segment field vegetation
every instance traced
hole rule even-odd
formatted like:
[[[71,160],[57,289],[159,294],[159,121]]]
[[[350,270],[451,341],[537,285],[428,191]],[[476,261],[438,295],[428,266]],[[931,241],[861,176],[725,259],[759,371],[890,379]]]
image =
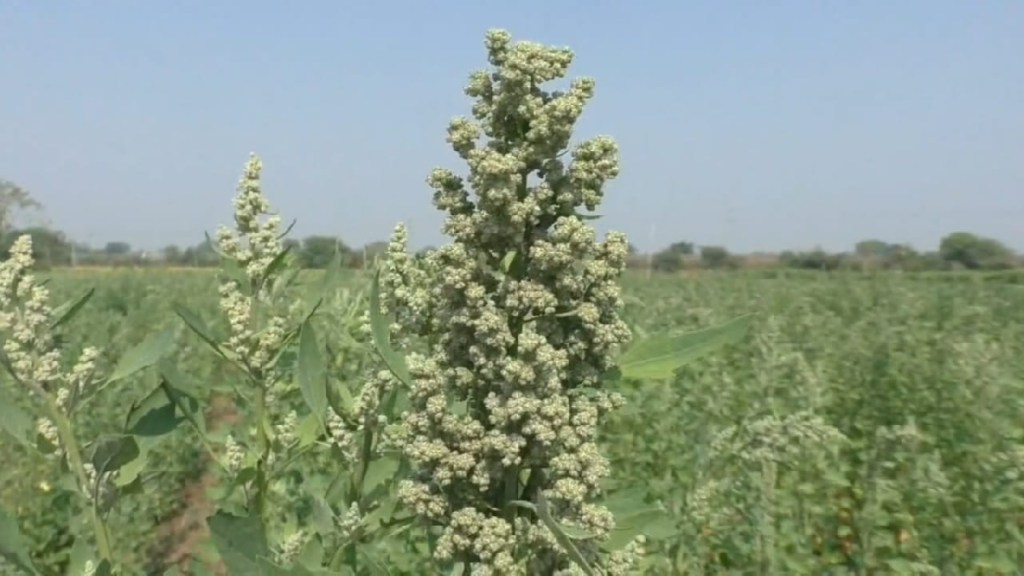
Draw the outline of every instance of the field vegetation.
[[[618,174],[617,147],[607,136],[568,146],[573,124],[595,89],[592,80],[575,80],[564,93],[541,92],[537,85],[564,77],[572,52],[512,40],[499,30],[488,34],[489,72],[472,75],[473,118],[452,121],[448,141],[468,166],[468,177],[437,169],[429,177],[451,244],[412,255],[400,224],[372,261],[346,268],[342,249],[308,271],[261,185],[262,159],[249,158],[235,198],[232,224],[210,236],[218,267],[204,270],[38,268],[31,235],[17,235],[0,269],[0,328],[3,338],[0,408],[0,574],[608,574],[1019,574],[1024,562],[1024,294],[1005,248],[984,239],[952,234],[939,256],[966,262],[958,272],[898,273],[879,268],[737,271],[724,264],[701,274],[625,271],[631,249],[621,233],[598,240],[591,225],[606,182]],[[728,252],[705,250],[709,261],[729,263]],[[673,247],[673,263],[685,262],[686,246]]]

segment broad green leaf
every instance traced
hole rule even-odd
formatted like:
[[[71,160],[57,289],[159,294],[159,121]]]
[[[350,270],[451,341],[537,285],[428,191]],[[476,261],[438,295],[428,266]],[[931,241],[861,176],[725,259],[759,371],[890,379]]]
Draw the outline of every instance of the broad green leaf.
[[[389,322],[381,313],[379,277],[380,278],[379,268],[375,273],[372,281],[370,293],[370,316],[372,333],[376,350],[390,370],[401,382],[408,386],[413,382],[408,369],[404,355],[394,350],[391,345]]]
[[[296,431],[296,435],[298,439],[298,444],[297,448],[304,448],[316,442],[324,430],[323,425],[320,420],[311,414],[303,417],[300,421]]]
[[[675,336],[665,335],[654,335],[638,342],[622,353],[618,359],[618,367],[623,377],[639,380],[654,379],[662,380],[672,378],[677,369],[709,354],[726,345],[740,341],[746,334],[753,316],[748,314],[717,326],[698,331]]]
[[[93,547],[86,538],[75,538],[74,544],[71,550],[66,573],[67,576],[81,576],[84,572],[87,562],[91,561],[95,563],[97,560],[97,556]]]
[[[367,467],[363,479],[361,490],[362,495],[369,495],[373,493],[375,489],[386,481],[394,478],[398,470],[401,463],[399,457],[392,453],[386,453],[372,460]]]
[[[2,429],[27,448],[34,448],[35,424],[31,416],[16,406],[10,397],[10,390],[0,387],[0,429]]]
[[[311,496],[312,509],[310,515],[310,523],[316,532],[322,536],[328,536],[336,532],[336,526],[333,512],[330,507],[324,499],[317,496]]]
[[[206,520],[211,533],[211,538],[230,575],[271,574],[267,570],[272,567],[260,561],[273,557],[268,545],[265,529],[260,519],[256,516],[238,516],[219,511]]]
[[[141,343],[130,349],[121,357],[112,373],[107,380],[107,384],[123,379],[155,364],[172,350],[174,342],[174,330],[169,328],[160,332],[150,335]]]
[[[331,382],[327,390],[328,402],[334,412],[340,416],[347,416],[351,415],[355,404],[354,398],[346,383],[342,381],[335,381]]]
[[[315,417],[325,426],[328,404],[326,382],[327,378],[325,364],[311,320],[307,319],[302,325],[299,341],[298,358],[296,373],[302,396]]]
[[[112,472],[117,470],[139,457],[141,453],[140,449],[134,437],[130,435],[107,435],[99,438],[93,445],[90,460],[98,473]]]
[[[184,418],[176,414],[175,406],[167,396],[162,388],[158,386],[151,391],[141,402],[133,402],[126,419],[125,432],[132,435],[150,437],[164,435],[174,431]]]
[[[616,526],[602,546],[609,551],[615,551],[620,550],[630,543],[635,537],[641,534],[652,540],[659,540],[671,537],[677,533],[675,525],[667,511],[660,507],[648,507],[642,508],[625,513],[615,514]]]
[[[29,543],[22,533],[15,517],[9,514],[6,509],[0,506],[0,557],[29,574],[38,575],[39,573],[31,561]]]
[[[85,305],[95,293],[95,288],[91,288],[75,299],[65,303],[53,310],[50,329],[53,330],[70,321]]]
[[[201,404],[197,397],[190,389],[184,377],[172,363],[165,361],[160,365],[161,389],[170,402],[174,404],[184,417],[198,433],[205,437],[207,435],[205,418],[202,412]]]

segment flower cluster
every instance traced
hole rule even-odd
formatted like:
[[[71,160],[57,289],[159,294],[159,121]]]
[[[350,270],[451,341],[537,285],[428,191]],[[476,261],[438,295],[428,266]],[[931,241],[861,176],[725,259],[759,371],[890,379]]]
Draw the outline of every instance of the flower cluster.
[[[48,288],[37,281],[32,272],[34,264],[31,236],[23,235],[16,239],[10,250],[10,258],[0,263],[0,334],[4,334],[2,352],[16,379],[34,393],[52,395],[57,409],[68,417],[84,392],[88,390],[94,378],[99,351],[91,346],[85,348],[69,372],[61,368],[62,352],[58,346],[51,326],[54,319]],[[63,453],[57,427],[51,419],[44,416],[37,419],[37,431],[56,448],[58,456]]]
[[[622,399],[602,389],[602,377],[614,364],[614,355],[631,333],[618,314],[622,306],[619,283],[627,255],[626,236],[613,232],[601,243],[580,209],[594,210],[601,201],[603,184],[618,175],[617,145],[608,137],[597,137],[574,147],[568,166],[563,161],[575,123],[594,90],[592,79],[573,80],[567,92],[546,93],[539,85],[563,77],[574,56],[569,50],[527,42],[513,43],[505,31],[491,31],[486,38],[490,62],[497,70],[473,74],[466,93],[474,98],[473,119],[457,118],[450,124],[448,141],[470,167],[467,181],[448,170],[438,168],[430,176],[435,205],[449,215],[443,229],[453,241],[418,260],[400,256],[406,232],[400,227],[392,239],[395,250],[381,276],[400,341],[407,334],[424,338],[429,344],[426,354],[408,353],[411,409],[405,414],[403,448],[418,473],[400,487],[401,499],[417,513],[446,527],[436,551],[437,558],[469,560],[500,574],[509,573],[511,559],[526,550],[556,558],[558,547],[550,532],[533,517],[510,511],[510,500],[545,501],[558,521],[604,536],[614,527],[610,511],[593,502],[609,468],[596,443],[601,416],[618,406]]]
[[[264,326],[257,326],[258,307],[267,305],[260,298],[267,292],[260,289],[273,262],[278,259],[283,251],[280,235],[281,220],[279,216],[270,212],[270,205],[262,192],[260,180],[262,167],[262,161],[254,154],[249,158],[234,201],[235,230],[223,226],[218,229],[217,238],[219,248],[224,255],[236,261],[243,270],[249,286],[243,288],[238,278],[227,278],[220,286],[221,308],[227,316],[231,331],[228,347],[252,374],[267,377],[275,352],[280,348],[285,336],[286,316],[270,313]]]

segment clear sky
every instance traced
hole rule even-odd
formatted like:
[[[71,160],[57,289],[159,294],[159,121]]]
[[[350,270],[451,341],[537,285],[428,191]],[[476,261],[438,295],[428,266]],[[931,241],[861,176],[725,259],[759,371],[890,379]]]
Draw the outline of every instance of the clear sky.
[[[266,193],[287,219],[298,219],[295,234],[330,233],[355,246],[385,238],[397,221],[408,222],[416,246],[440,243],[440,218],[424,180],[435,165],[464,170],[443,140],[449,118],[469,113],[470,100],[461,93],[470,72],[487,65],[483,41],[487,28],[507,28],[514,37],[573,47],[578,57],[571,73],[597,78],[597,92],[576,135],[612,134],[621,144],[622,174],[609,188],[600,228],[623,229],[642,250],[681,240],[724,245],[734,250],[850,249],[857,240],[874,237],[932,250],[947,231],[966,230],[992,236],[1024,250],[1024,1],[925,0],[890,2],[520,0],[515,2],[415,2],[132,0],[90,2],[7,0],[0,2],[0,177],[20,183],[46,204],[49,221],[76,239],[96,245],[119,239],[150,250],[170,243],[193,244],[220,222],[229,222],[235,185],[250,150],[263,156]]]

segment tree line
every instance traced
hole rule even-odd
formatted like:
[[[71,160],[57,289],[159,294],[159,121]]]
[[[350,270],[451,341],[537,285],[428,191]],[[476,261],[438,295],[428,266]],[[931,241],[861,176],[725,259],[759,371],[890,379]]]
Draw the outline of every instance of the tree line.
[[[876,239],[863,240],[855,245],[852,251],[840,252],[829,252],[819,248],[808,251],[786,251],[776,254],[734,254],[721,246],[703,246],[698,248],[694,243],[684,241],[676,242],[655,253],[644,255],[634,252],[631,256],[635,268],[647,268],[663,272],[675,272],[690,268],[711,269],[730,269],[756,267],[783,267],[787,268],[830,271],[839,270],[892,270],[907,271],[978,270],[993,271],[1024,267],[1024,261],[1019,254],[998,240],[969,232],[958,231],[943,236],[936,251],[919,251],[906,244],[891,243]]]
[[[848,252],[830,252],[820,249],[805,251],[786,251],[776,254],[734,254],[721,245],[699,246],[693,242],[677,241],[656,252],[643,254],[631,247],[630,268],[664,272],[677,272],[687,269],[723,270],[755,267],[762,268],[779,267],[828,271],[841,270],[891,270],[914,271],[950,270],[1002,270],[1024,266],[1021,256],[1000,241],[970,232],[959,231],[943,236],[936,251],[919,251],[908,245],[870,239],[859,242]],[[44,267],[85,266],[133,266],[215,267],[219,262],[219,256],[208,238],[187,248],[171,244],[156,252],[139,250],[125,241],[110,241],[100,248],[74,241],[61,231],[45,226],[16,227],[13,220],[19,212],[43,209],[42,205],[26,190],[9,181],[0,180],[0,255],[5,255],[18,234],[32,235],[37,264]],[[285,242],[304,268],[325,268],[339,252],[342,265],[351,268],[365,268],[386,250],[387,242],[379,241],[352,248],[339,237],[330,235],[310,235],[300,240],[290,239]]]

